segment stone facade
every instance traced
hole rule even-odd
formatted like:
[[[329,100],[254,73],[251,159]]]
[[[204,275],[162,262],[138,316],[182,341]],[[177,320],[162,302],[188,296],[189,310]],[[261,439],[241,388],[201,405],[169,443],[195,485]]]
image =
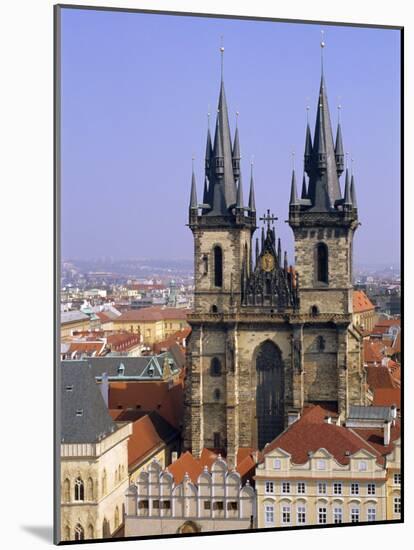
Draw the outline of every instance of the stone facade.
[[[126,493],[125,536],[142,536],[191,532],[250,529],[256,525],[256,498],[254,490],[248,483],[242,487],[240,475],[235,471],[229,472],[225,461],[218,457],[208,471],[207,466],[194,482],[186,473],[182,482],[175,484],[173,476],[156,461],[151,462],[146,471],[141,472],[135,484],[131,485]]]
[[[124,509],[124,493],[128,486],[128,456],[127,443],[132,431],[132,424],[125,424],[96,444],[61,444],[61,541],[108,538],[122,525]]]
[[[225,450],[230,465],[234,465],[238,448],[243,446],[261,448],[279,434],[287,424],[289,415],[297,415],[307,403],[329,403],[335,405],[344,419],[351,404],[366,404],[366,387],[361,348],[361,334],[353,325],[353,302],[352,273],[353,239],[358,223],[354,177],[351,182],[347,171],[343,198],[338,180],[345,167],[340,126],[334,146],[323,77],[318,102],[318,113],[313,144],[308,124],[305,153],[305,170],[309,177],[309,185],[304,178],[301,199],[297,195],[295,174],[293,170],[289,218],[295,241],[295,268],[288,267],[286,252],[283,261],[280,239],[276,240],[275,218],[269,211],[261,218],[265,223],[255,247],[252,239],[256,229],[256,213],[252,172],[248,207],[244,206],[240,164],[239,134],[237,129],[232,147],[223,82],[221,86],[214,145],[207,131],[206,168],[203,203],[198,205],[194,172],[189,213],[189,226],[194,236],[195,308],[188,318],[192,330],[187,349],[187,374],[185,394],[184,446],[198,457],[203,447]]]

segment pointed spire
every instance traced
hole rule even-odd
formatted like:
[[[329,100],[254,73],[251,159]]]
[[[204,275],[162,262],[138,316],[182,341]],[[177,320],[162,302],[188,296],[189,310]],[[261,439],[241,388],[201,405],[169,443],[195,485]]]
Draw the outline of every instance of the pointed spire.
[[[285,251],[284,254],[284,269],[286,273],[288,270],[288,266],[287,251]]]
[[[194,160],[193,158],[192,178],[191,188],[190,201],[190,209],[195,210],[197,210],[198,206],[196,188],[196,182],[194,170]]]
[[[242,176],[240,172],[240,174],[238,183],[237,194],[237,199],[236,208],[241,209],[243,209],[243,201],[244,203],[243,197],[243,193]]]
[[[324,76],[322,73],[317,108],[317,113],[310,168],[307,172],[310,179],[308,189],[308,196],[312,203],[312,207],[320,211],[329,211],[334,205],[337,200],[341,199],[341,193],[339,184],[330,116]]]
[[[351,180],[350,191],[353,208],[357,208],[357,204],[356,193],[354,176],[352,173]]]
[[[240,175],[240,161],[241,157],[240,153],[239,136],[238,126],[237,121],[239,113],[237,111],[236,116],[236,127],[233,146],[232,153],[232,157],[233,173],[236,180]]]
[[[203,204],[209,204],[209,196],[208,179],[206,175],[204,179],[203,199]]]
[[[212,144],[211,137],[210,128],[208,124],[207,139],[206,145],[205,162],[205,171],[207,176],[210,177],[211,169],[211,162],[213,154]],[[210,113],[208,113],[208,116],[210,116]]]
[[[342,136],[341,125],[339,121],[338,122],[335,145],[335,157],[338,177],[342,174],[344,170],[344,154]],[[340,106],[337,108],[340,109]]]
[[[310,126],[308,121],[306,131],[305,144],[304,163],[305,171],[310,175],[311,164],[312,152],[312,142]]]
[[[346,172],[345,181],[344,200],[344,205],[347,206],[352,206],[352,202],[350,190],[349,173],[347,167]]]
[[[296,182],[295,171],[293,168],[292,173],[291,190],[290,201],[289,205],[292,206],[297,206],[299,205],[297,191]]]
[[[259,251],[259,240],[260,239],[256,238],[255,256],[255,263],[256,267],[258,265]]]
[[[265,237],[264,232],[264,228],[262,225],[261,232],[261,250],[263,253],[264,245]]]
[[[301,195],[301,199],[306,199],[307,197],[307,192],[306,181],[305,174],[303,174],[302,188]]]
[[[249,203],[249,208],[251,212],[256,212],[255,197],[254,188],[253,167],[253,161],[251,161],[251,173],[250,182]]]

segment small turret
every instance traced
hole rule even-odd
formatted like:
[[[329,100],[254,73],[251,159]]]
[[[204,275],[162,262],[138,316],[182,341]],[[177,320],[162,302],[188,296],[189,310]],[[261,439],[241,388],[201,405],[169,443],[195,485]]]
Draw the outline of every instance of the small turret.
[[[239,178],[237,190],[237,197],[236,208],[239,210],[243,210],[244,207],[243,202],[244,202],[243,197],[243,192],[242,177],[240,172],[239,177]]]
[[[292,170],[291,191],[290,200],[290,204],[289,202],[290,207],[294,207],[299,206],[296,183],[295,170]]]
[[[341,126],[339,122],[338,123],[335,145],[335,157],[338,177],[343,173],[344,169],[344,154],[342,138]]]
[[[357,202],[355,184],[354,175],[352,174],[351,180],[350,191],[352,204],[355,209],[357,208]]]
[[[309,125],[309,123],[307,123],[306,134],[305,143],[304,164],[304,168],[307,174],[310,175],[311,168],[312,148],[312,144],[311,131]]]
[[[198,206],[197,196],[196,189],[196,181],[194,172],[194,168],[192,171],[192,180],[191,187],[190,200],[190,204],[189,206],[190,210],[196,210],[197,212]]]
[[[250,182],[249,203],[249,209],[251,213],[255,213],[256,211],[255,198],[254,188],[253,169],[253,163],[251,163],[251,173]]]
[[[307,199],[307,190],[305,174],[303,174],[302,187],[301,195],[301,199]]]
[[[350,208],[348,207],[352,207],[352,202],[350,188],[349,176],[348,169],[346,169],[345,183],[344,196],[344,206]]]
[[[232,162],[234,178],[238,179],[240,175],[240,161],[241,157],[240,153],[239,136],[238,127],[236,126],[234,141],[233,147],[232,150]]]

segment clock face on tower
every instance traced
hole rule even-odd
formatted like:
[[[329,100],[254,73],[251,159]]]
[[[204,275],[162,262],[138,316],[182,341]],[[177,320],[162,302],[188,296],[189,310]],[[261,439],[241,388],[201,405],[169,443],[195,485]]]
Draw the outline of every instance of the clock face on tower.
[[[275,259],[273,255],[267,252],[262,256],[261,261],[261,266],[264,271],[269,272],[273,270],[275,266]]]

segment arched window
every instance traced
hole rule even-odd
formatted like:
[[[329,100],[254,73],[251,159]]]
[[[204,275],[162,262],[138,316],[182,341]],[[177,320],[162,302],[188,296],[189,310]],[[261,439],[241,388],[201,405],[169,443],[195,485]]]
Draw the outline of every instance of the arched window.
[[[87,487],[87,499],[88,501],[92,501],[94,500],[93,487],[93,481],[91,477],[88,478]]]
[[[211,360],[210,371],[210,375],[214,377],[222,376],[221,375],[221,364],[220,360],[216,357],[215,357]]]
[[[93,539],[94,537],[94,528],[92,524],[89,524],[88,529],[88,539]]]
[[[220,391],[219,389],[215,389],[213,393],[213,397],[215,401],[219,401],[220,397]]]
[[[212,305],[211,310],[212,313],[216,313],[218,312],[218,308],[217,305]]]
[[[314,317],[318,316],[319,314],[319,309],[316,305],[312,305],[314,306],[311,306],[310,311],[311,315]]]
[[[328,283],[328,249],[325,243],[319,243],[316,247],[316,264],[317,281],[319,282]]]
[[[107,491],[107,477],[106,470],[104,470],[102,477],[102,495],[105,495]]]
[[[77,501],[84,501],[84,484],[81,478],[79,476],[75,481],[75,490],[74,492],[75,496],[74,500]]]
[[[63,498],[64,502],[70,502],[70,483],[69,479],[66,478],[64,481],[63,488]]]
[[[119,525],[119,510],[118,506],[116,506],[114,516],[114,528],[116,529]]]
[[[214,285],[217,287],[222,287],[223,281],[223,263],[222,250],[220,246],[215,246],[214,249]]]
[[[105,516],[103,521],[102,528],[102,537],[105,538],[109,538],[111,533],[110,532],[110,525],[108,520],[107,520]]]
[[[324,351],[325,349],[325,340],[322,336],[318,336],[316,339],[316,346],[318,351]]]
[[[202,259],[203,267],[203,275],[207,275],[208,273],[208,259],[207,255],[204,255]]]
[[[75,540],[84,540],[84,530],[81,524],[78,523],[75,528]]]

